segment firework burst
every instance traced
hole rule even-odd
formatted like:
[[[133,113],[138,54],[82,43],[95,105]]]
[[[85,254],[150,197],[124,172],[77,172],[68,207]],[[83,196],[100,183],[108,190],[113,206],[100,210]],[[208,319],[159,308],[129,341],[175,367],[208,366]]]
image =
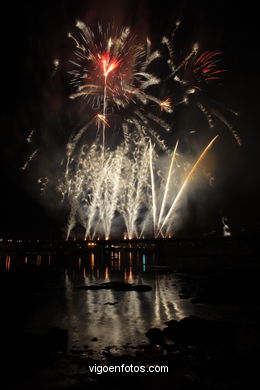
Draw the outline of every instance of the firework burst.
[[[228,71],[223,69],[219,69],[218,66],[221,59],[220,55],[222,54],[221,52],[211,51],[207,51],[199,55],[198,53],[191,58],[185,63],[184,70],[184,80],[192,80],[193,88],[200,90],[202,89],[202,85],[207,82],[211,80],[221,80],[222,73]]]
[[[69,173],[60,188],[63,197],[68,199],[71,206],[67,232],[67,240],[78,221],[85,228],[85,239],[94,239],[98,237],[108,238],[113,234],[119,235],[117,229],[121,230],[124,225],[126,232],[125,237],[130,238],[145,236],[165,237],[169,233],[173,233],[175,211],[179,208],[179,204],[184,191],[188,186],[195,171],[217,138],[217,135],[205,148],[195,162],[187,164],[181,155],[177,155],[178,141],[171,156],[164,156],[164,166],[170,168],[161,170],[160,165],[161,158],[155,151],[155,146],[150,139],[144,137],[136,142],[134,148],[125,141],[113,151],[106,150],[101,160],[101,146],[96,144],[89,148],[83,146],[73,167],[71,163]]]
[[[217,103],[210,100],[208,96],[204,97],[205,91],[211,82],[221,80],[223,75],[227,70],[223,69],[219,66],[222,60],[222,52],[218,51],[206,51],[201,53],[199,50],[199,46],[196,42],[183,60],[176,62],[173,41],[174,36],[180,25],[179,20],[176,24],[171,40],[164,36],[161,43],[167,48],[168,56],[169,57],[167,62],[170,73],[167,77],[167,80],[172,80],[174,83],[173,89],[181,89],[181,99],[173,103],[175,107],[182,104],[188,105],[192,102],[203,115],[206,119],[210,128],[213,128],[219,120],[232,134],[238,145],[242,146],[242,141],[237,131],[231,123],[226,118],[219,108],[216,108]],[[237,114],[232,110],[224,108],[227,111],[233,115],[237,116]]]
[[[171,128],[161,115],[155,115],[150,108],[155,105],[169,113],[173,112],[167,98],[162,100],[150,93],[150,88],[161,83],[160,77],[151,73],[148,69],[151,64],[160,57],[159,51],[152,51],[151,42],[148,38],[145,43],[137,43],[137,38],[131,34],[129,27],[120,30],[111,26],[106,30],[99,24],[95,33],[82,22],[78,21],[76,25],[80,32],[76,39],[70,32],[69,37],[76,43],[75,60],[71,61],[73,68],[70,72],[72,76],[71,82],[74,90],[70,97],[71,99],[82,98],[93,112],[93,117],[99,119],[96,133],[102,133],[103,146],[105,149],[105,129],[109,122],[108,118],[112,116],[118,118],[122,121],[123,136],[127,134],[127,128],[131,133],[135,131],[142,137],[149,134],[164,151],[166,147],[158,132],[158,127],[169,132]]]
[[[209,127],[213,127],[216,117],[227,126],[240,145],[241,141],[235,129],[217,109],[204,102],[202,94],[210,82],[220,79],[226,70],[220,68],[221,53],[216,51],[207,51],[200,53],[198,45],[194,45],[184,58],[176,62],[172,39],[163,37],[161,51],[153,50],[151,41],[138,42],[137,37],[132,35],[128,27],[120,29],[111,26],[105,30],[100,24],[93,31],[82,22],[77,21],[77,34],[68,33],[75,47],[70,73],[72,90],[70,97],[86,108],[87,112],[84,125],[70,136],[62,166],[64,170],[62,177],[59,181],[58,189],[64,202],[69,205],[69,215],[66,235],[68,240],[78,223],[83,227],[85,239],[105,238],[123,236],[130,238],[146,236],[163,237],[174,233],[175,216],[185,192],[189,187],[195,172],[219,136],[214,136],[196,159],[188,163],[179,150],[180,141],[176,142],[172,151],[168,144],[166,134],[172,130],[171,121],[179,105],[193,103],[207,119]],[[43,194],[50,180],[44,176],[38,179]],[[114,129],[120,129],[120,135],[115,142],[109,142]],[[158,75],[162,64],[166,64],[167,74],[163,76]],[[37,148],[22,168],[26,169],[30,162],[38,152]],[[55,64],[55,74],[60,66],[58,59]],[[176,90],[181,91],[179,101],[176,97]],[[167,49],[167,56],[162,55],[165,45]],[[180,24],[178,21],[173,36],[177,31]],[[169,92],[167,96],[163,95],[165,91]]]

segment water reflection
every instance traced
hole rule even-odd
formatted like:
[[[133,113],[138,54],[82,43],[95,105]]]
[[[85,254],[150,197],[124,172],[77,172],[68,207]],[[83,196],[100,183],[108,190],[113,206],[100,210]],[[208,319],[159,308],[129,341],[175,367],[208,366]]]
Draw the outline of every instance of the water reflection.
[[[150,327],[162,327],[165,321],[172,319],[178,320],[186,316],[190,308],[188,303],[181,300],[173,284],[175,280],[174,274],[160,274],[153,272],[153,268],[149,267],[156,260],[150,256],[137,252],[122,253],[113,251],[103,266],[96,258],[92,252],[89,259],[85,259],[81,274],[76,275],[72,270],[67,269],[65,275],[66,294],[68,302],[68,319],[72,346],[81,347],[93,338],[98,337],[98,346],[103,347],[110,345],[121,345],[127,342],[132,343],[139,343],[145,339],[145,334]],[[112,281],[123,281],[128,283],[152,285],[152,291],[144,292],[129,291],[123,292],[111,290],[90,290],[84,291],[75,289],[76,286],[98,284]]]
[[[6,256],[5,267],[7,272],[8,270],[9,272],[11,265],[11,257],[10,256]]]
[[[7,272],[32,267],[39,273],[45,271],[46,279],[41,279],[42,284],[37,296],[41,297],[33,314],[28,320],[28,328],[37,330],[52,327],[68,327],[70,339],[70,347],[82,348],[87,344],[99,349],[109,345],[119,346],[128,343],[138,344],[146,339],[145,334],[150,327],[163,327],[165,321],[172,319],[178,320],[192,313],[192,305],[180,298],[174,285],[176,280],[175,274],[156,272],[154,267],[157,262],[153,253],[144,253],[136,251],[114,251],[99,257],[96,252],[90,252],[80,256],[58,258],[51,255],[26,255],[26,257],[12,256],[1,256],[0,261],[0,270]],[[98,284],[112,281],[118,281],[137,284],[149,284],[153,290],[145,292],[104,290],[84,290],[77,288],[83,285]],[[52,288],[55,284],[55,289],[50,290],[49,286],[50,274],[52,279]],[[97,337],[99,342],[91,344],[91,338]]]

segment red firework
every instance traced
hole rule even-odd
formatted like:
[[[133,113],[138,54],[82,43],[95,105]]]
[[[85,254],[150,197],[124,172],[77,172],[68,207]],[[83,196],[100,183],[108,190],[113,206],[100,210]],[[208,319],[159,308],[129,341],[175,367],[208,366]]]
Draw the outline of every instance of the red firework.
[[[194,85],[192,86],[196,89],[201,90],[201,87],[195,84],[200,84],[204,82],[208,82],[210,80],[220,80],[223,72],[226,72],[227,70],[218,68],[219,62],[222,60],[219,56],[223,53],[219,51],[206,51],[200,55],[192,58],[192,59],[186,62],[184,70],[185,72],[184,78],[187,80],[191,79],[191,81]]]

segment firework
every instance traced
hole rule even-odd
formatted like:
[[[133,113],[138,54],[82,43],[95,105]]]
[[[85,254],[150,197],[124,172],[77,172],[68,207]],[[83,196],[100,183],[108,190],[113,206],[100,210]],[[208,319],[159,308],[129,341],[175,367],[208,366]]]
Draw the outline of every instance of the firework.
[[[217,135],[207,146],[203,151],[196,162],[192,167],[181,186],[178,192],[176,197],[175,197],[173,202],[162,223],[159,227],[158,226],[160,233],[164,227],[169,219],[172,215],[181,196],[185,188],[188,184],[192,176],[200,163],[206,154],[207,152],[212,146],[215,141],[218,137]]]
[[[58,58],[56,58],[55,60],[54,58],[53,65],[53,70],[50,77],[51,77],[51,79],[54,77],[57,72],[60,65],[60,62]]]
[[[166,99],[160,103],[161,111],[165,110],[166,112],[171,113],[173,112],[171,101],[171,100],[172,99],[168,98]]]
[[[197,54],[193,56],[185,63],[184,70],[184,79],[190,79],[194,89],[200,90],[202,89],[202,85],[210,80],[220,80],[223,72],[225,72],[228,70],[220,69],[219,70],[218,65],[221,60],[221,52],[211,51],[207,51],[201,54],[195,53]]]
[[[227,223],[228,222],[227,219],[228,218],[222,217],[223,231],[223,236],[226,237],[231,236],[230,228],[229,227]]]
[[[160,57],[159,51],[152,51],[150,39],[143,43],[136,43],[137,38],[131,34],[130,29],[126,27],[120,30],[111,26],[106,30],[99,24],[96,32],[94,32],[82,22],[78,21],[76,25],[80,32],[79,38],[75,38],[70,32],[69,37],[76,43],[75,60],[71,61],[73,68],[70,72],[72,76],[71,82],[74,92],[70,95],[70,99],[83,98],[85,103],[93,111],[93,116],[99,119],[97,133],[102,129],[102,144],[105,149],[105,130],[108,125],[107,116],[113,114],[118,115],[126,127],[130,127],[132,132],[136,132],[140,137],[149,134],[164,151],[166,146],[158,134],[158,127],[169,132],[170,127],[163,118],[151,112],[151,105],[156,105],[168,113],[173,112],[168,98],[162,100],[149,92],[150,88],[161,83],[160,77],[149,72],[149,66]]]
[[[165,189],[159,215],[158,222],[158,226],[160,226],[161,220],[164,213],[166,200],[167,198],[169,187],[170,182],[172,174],[173,165],[175,160],[178,144],[178,140],[172,154],[172,157],[168,172],[167,179],[165,187]]]
[[[37,148],[29,157],[21,168],[21,170],[26,170],[31,161],[33,160],[39,151],[39,148]]]
[[[181,94],[182,98],[173,104],[176,107],[181,104],[188,105],[191,101],[195,102],[195,105],[207,120],[209,127],[212,128],[215,126],[215,120],[218,120],[224,124],[231,132],[238,145],[241,146],[242,142],[235,128],[215,106],[216,101],[213,107],[203,99],[203,91],[207,89],[211,81],[217,81],[221,80],[224,73],[227,72],[227,69],[223,69],[219,66],[222,60],[221,56],[223,52],[219,51],[207,51],[200,53],[198,43],[194,44],[192,49],[188,53],[185,58],[178,63],[175,61],[174,48],[171,40],[164,36],[161,43],[166,46],[168,52],[169,58],[167,62],[170,72],[170,73],[166,79],[174,81],[176,88],[180,87],[183,91]],[[181,24],[177,21],[174,35]],[[227,110],[233,114],[238,115],[231,110]],[[190,98],[194,95],[195,99]],[[207,98],[208,101],[213,102]]]
[[[76,223],[80,222],[85,228],[85,239],[91,239],[102,237],[108,239],[116,228],[122,231],[125,225],[127,238],[139,237],[145,235],[164,236],[171,231],[174,219],[174,212],[182,197],[184,190],[188,185],[195,171],[217,138],[217,135],[203,151],[195,163],[191,165],[187,174],[183,175],[184,164],[175,164],[175,169],[173,168],[177,153],[177,143],[171,156],[166,157],[169,162],[168,172],[158,174],[160,158],[154,151],[154,145],[146,138],[139,140],[134,149],[128,143],[124,143],[112,152],[106,150],[104,159],[100,159],[101,145],[93,145],[88,151],[84,146],[79,154],[75,167],[69,173],[67,180],[60,189],[71,202],[71,210],[67,233],[67,239]],[[150,227],[152,220],[153,232]]]
[[[108,239],[112,237],[139,238],[144,236],[163,237],[174,234],[175,230],[176,213],[180,208],[185,193],[191,186],[192,177],[218,137],[212,139],[194,162],[187,161],[179,150],[180,139],[172,149],[165,135],[172,130],[172,118],[180,105],[185,104],[188,108],[192,101],[207,120],[209,127],[213,128],[216,117],[229,128],[238,143],[242,144],[235,129],[216,107],[209,106],[202,97],[202,93],[211,82],[219,80],[226,70],[219,67],[222,52],[212,51],[200,52],[198,44],[194,44],[191,50],[179,62],[175,61],[175,50],[172,40],[180,25],[178,21],[171,40],[163,36],[161,50],[153,50],[151,41],[147,38],[144,42],[139,42],[128,27],[120,29],[110,25],[106,30],[100,24],[93,30],[79,20],[76,24],[77,32],[67,34],[75,47],[70,73],[72,92],[70,97],[86,108],[86,119],[83,125],[69,137],[63,162],[64,175],[59,181],[58,189],[64,203],[69,205],[69,214],[66,236],[67,240],[79,223],[84,229],[84,239]],[[159,63],[167,63],[168,74],[162,77],[159,73]],[[43,177],[38,180],[43,193],[48,183],[48,177]],[[111,141],[115,129],[119,135],[115,143]],[[54,64],[55,73],[60,65],[58,59]],[[24,169],[37,153],[38,148],[29,159]],[[167,56],[161,54],[166,46]],[[197,131],[190,130],[191,135]]]
[[[27,143],[31,143],[32,141],[32,137],[35,131],[34,129],[32,130],[31,130],[27,138],[26,139]]]

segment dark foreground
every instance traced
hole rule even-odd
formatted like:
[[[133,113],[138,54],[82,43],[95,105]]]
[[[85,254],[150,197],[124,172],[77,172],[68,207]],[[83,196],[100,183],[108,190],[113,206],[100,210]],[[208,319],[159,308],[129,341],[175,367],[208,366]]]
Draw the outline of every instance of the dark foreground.
[[[72,346],[70,340],[70,331],[65,328],[52,328],[36,331],[23,326],[39,301],[35,292],[42,288],[43,272],[36,271],[33,267],[20,268],[13,272],[4,272],[0,273],[1,283],[1,351],[0,360],[2,389],[96,389],[106,387],[138,386],[147,388],[174,389],[259,389],[258,361],[260,348],[259,295],[260,291],[258,262],[256,258],[244,259],[244,266],[236,264],[235,258],[228,258],[224,269],[200,269],[184,272],[176,266],[171,269],[153,268],[154,273],[174,272],[174,285],[182,302],[187,302],[194,307],[194,314],[162,321],[159,327],[147,329],[144,333],[142,342],[135,344],[126,339],[124,343],[117,345],[103,345],[97,358],[96,352],[99,341],[97,337],[90,338],[87,344]],[[138,290],[134,291],[133,284],[119,281],[107,283],[90,283],[79,287],[79,294],[86,294],[90,290],[96,294],[100,293],[99,289],[107,291],[116,290],[116,294],[139,294],[141,301],[151,294],[150,288],[145,284],[136,284]],[[169,372],[143,373],[139,372],[95,373],[89,367],[94,365],[109,366],[126,366],[133,371],[136,366],[144,366],[147,370],[150,365],[167,366]],[[115,307],[120,304],[112,299],[96,309],[103,312],[104,307]],[[59,273],[60,263],[47,272],[48,278],[53,278],[53,274]],[[57,312],[61,309],[57,306]]]

